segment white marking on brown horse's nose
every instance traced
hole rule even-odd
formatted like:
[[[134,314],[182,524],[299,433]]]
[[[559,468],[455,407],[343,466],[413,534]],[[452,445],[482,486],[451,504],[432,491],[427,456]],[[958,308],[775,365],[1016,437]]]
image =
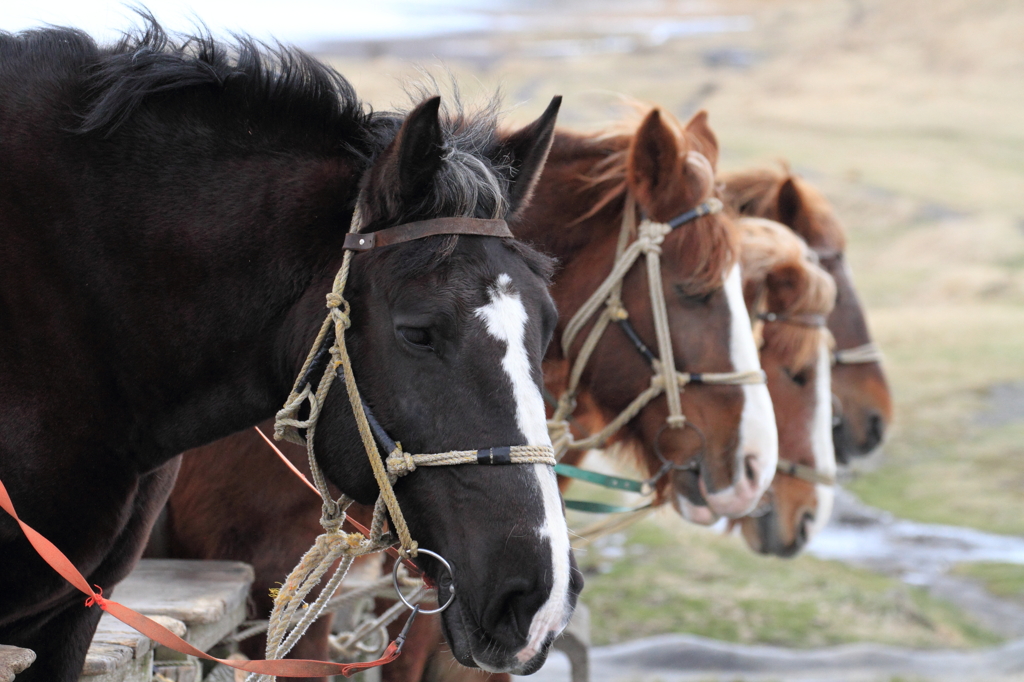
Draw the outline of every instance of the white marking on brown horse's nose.
[[[815,390],[816,402],[811,424],[812,450],[815,460],[815,471],[834,480],[837,468],[832,433],[831,356],[827,342],[824,338],[820,341],[816,366]],[[833,508],[835,491],[833,486],[816,483],[817,507],[812,525],[808,530],[808,540],[828,523]]]
[[[529,445],[550,445],[543,399],[532,372],[528,353],[525,346],[525,333],[528,321],[528,315],[518,293],[514,291],[510,275],[502,273],[489,291],[491,302],[475,311],[476,316],[484,321],[488,334],[506,343],[502,366],[512,384],[518,427]],[[515,656],[520,663],[527,663],[539,653],[551,634],[560,632],[566,625],[571,614],[569,606],[570,550],[568,533],[554,471],[548,465],[534,464],[533,468],[543,505],[543,522],[537,530],[538,536],[550,545],[553,574],[550,596],[532,617],[526,644]]]
[[[739,442],[734,459],[735,474],[732,487],[705,495],[708,505],[715,513],[733,518],[741,517],[752,511],[773,479],[778,459],[778,435],[771,398],[765,384],[742,385],[744,401],[740,421]],[[730,312],[730,353],[734,371],[760,370],[760,362],[748,312],[743,297],[740,269],[737,264],[726,277],[724,289]],[[753,478],[747,476],[752,470]]]

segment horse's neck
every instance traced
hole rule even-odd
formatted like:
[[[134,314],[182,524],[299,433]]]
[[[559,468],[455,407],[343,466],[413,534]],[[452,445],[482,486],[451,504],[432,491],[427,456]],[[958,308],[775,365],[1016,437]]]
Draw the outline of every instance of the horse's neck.
[[[64,173],[50,192],[68,191],[75,204],[53,220],[44,202],[53,201],[42,188],[30,201],[41,201],[43,221],[34,226],[8,225],[15,233],[37,229],[40,242],[54,245],[48,260],[28,250],[21,277],[38,288],[39,310],[12,317],[12,339],[39,338],[34,347],[22,343],[11,384],[27,386],[47,402],[53,394],[70,396],[59,409],[73,433],[97,431],[96,439],[105,442],[146,471],[177,453],[231,433],[271,416],[286,396],[291,378],[302,358],[289,358],[290,339],[315,335],[319,314],[297,319],[291,312],[307,298],[323,305],[343,239],[360,169],[354,161],[286,160],[258,156],[220,161],[204,158],[191,169],[188,154],[164,161],[156,178],[150,162],[133,169],[129,160],[98,178]],[[63,366],[72,363],[60,377],[39,368]]]

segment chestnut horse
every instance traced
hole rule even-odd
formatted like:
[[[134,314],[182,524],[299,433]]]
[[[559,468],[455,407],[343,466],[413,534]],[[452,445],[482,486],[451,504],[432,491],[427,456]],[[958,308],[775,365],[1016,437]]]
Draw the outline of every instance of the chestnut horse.
[[[762,168],[724,174],[720,178],[725,183],[724,196],[726,203],[739,214],[767,218],[787,225],[803,238],[818,255],[822,266],[835,280],[838,292],[835,307],[828,319],[828,327],[835,340],[834,364],[832,368],[832,389],[835,396],[833,437],[837,461],[846,464],[852,458],[868,455],[880,445],[892,415],[891,398],[877,349],[873,344],[844,252],[846,244],[845,230],[828,200],[812,184],[782,168]]]
[[[746,301],[761,330],[760,358],[774,406],[779,435],[779,468],[756,513],[737,521],[749,546],[759,552],[792,557],[828,521],[833,503],[836,466],[832,437],[829,334],[824,325],[835,301],[835,283],[817,263],[817,258],[802,239],[780,223],[757,218],[744,218],[736,221],[742,232],[742,266]]]
[[[718,516],[741,517],[753,509],[774,475],[779,448],[770,397],[764,384],[714,385],[697,375],[732,372],[761,373],[740,280],[738,235],[732,221],[723,213],[710,213],[668,231],[660,245],[661,285],[669,323],[675,368],[693,379],[679,395],[684,427],[670,429],[668,397],[663,394],[643,408],[608,440],[631,452],[655,488],[656,504],[669,500],[686,519],[711,524]],[[613,269],[622,235],[629,237],[638,218],[663,225],[715,198],[718,143],[702,111],[683,126],[656,108],[648,111],[634,130],[593,135],[557,133],[543,181],[517,235],[564,263],[552,289],[560,314],[558,329],[545,361],[545,382],[550,393],[560,396],[565,390],[593,322],[579,330],[570,345],[563,342],[566,325]],[[614,320],[599,338],[580,376],[575,399],[575,423],[596,434],[625,412],[633,400],[651,385],[652,370],[666,363],[657,338],[648,275],[638,262],[625,275]],[[562,461],[570,465],[580,461],[586,452],[570,451]]]
[[[80,31],[48,28],[0,38],[0,348],[0,476],[23,519],[59,546],[87,578],[109,592],[132,568],[170,488],[177,454],[268,419],[284,402],[326,314],[324,303],[345,252],[345,236],[358,204],[365,233],[430,218],[501,219],[521,211],[544,162],[553,132],[557,101],[534,126],[498,139],[494,117],[447,118],[439,114],[439,97],[426,100],[405,118],[367,113],[344,78],[298,51],[268,50],[245,38],[228,47],[202,35],[172,41],[153,21],[142,30],[102,49]],[[548,260],[510,238],[439,235],[355,255],[346,293],[351,304],[349,339],[359,387],[382,425],[413,453],[548,443],[541,392],[541,358],[557,317],[547,290]],[[542,665],[549,642],[569,618],[581,583],[574,569],[554,472],[547,465],[447,467],[416,471],[397,482],[395,493],[415,539],[459,566],[459,593],[443,622],[455,656],[462,662],[527,673]],[[0,593],[0,642],[33,649],[39,657],[18,681],[75,682],[100,615],[37,556],[11,517],[0,514],[0,582],[13,588]],[[323,402],[316,442],[324,472],[347,496],[371,504],[380,492],[344,392],[335,390]],[[448,590],[438,562],[418,560],[428,574]]]
[[[628,191],[637,194],[640,211],[665,221],[698,205],[712,194],[717,145],[702,113],[684,128],[653,110],[635,133],[589,136],[558,132],[532,204],[513,228],[517,236],[564,260],[553,289],[559,309],[570,316],[611,267]],[[270,604],[266,591],[295,562],[317,533],[318,499],[289,475],[256,433],[249,430],[187,454],[167,510],[172,556],[213,559],[233,558],[253,562],[258,577],[253,591],[258,617],[265,617]],[[692,385],[682,394],[685,414],[707,442],[686,433],[657,443],[667,411],[664,397],[649,404],[619,437],[632,444],[652,476],[663,469],[662,456],[681,467],[657,481],[660,498],[680,502],[678,490],[686,488],[685,509],[702,509],[704,489],[719,496],[710,499],[744,513],[755,505],[775,470],[777,443],[770,400],[764,385],[723,386]],[[720,214],[701,218],[672,232],[665,240],[664,281],[678,369],[709,372],[760,369],[737,268],[737,235],[731,220]],[[620,409],[650,382],[651,369],[623,332],[611,330],[599,342],[581,394],[581,405],[595,409],[591,424]],[[386,680],[420,680],[426,668],[448,667],[437,662],[438,620],[419,616],[401,659],[383,669]],[[624,283],[622,298],[641,337],[655,345],[646,278],[637,266]],[[321,657],[327,655],[327,617],[295,647],[294,656]],[[568,361],[557,343],[552,343],[544,366],[550,389],[557,390]],[[243,467],[255,474],[229,491],[223,482],[228,473]],[[281,450],[298,464],[306,455],[287,443]],[[273,485],[274,505],[261,504],[268,485]],[[250,656],[261,651],[260,640],[244,645]],[[681,469],[696,457],[701,467]],[[392,637],[402,624],[392,625]]]

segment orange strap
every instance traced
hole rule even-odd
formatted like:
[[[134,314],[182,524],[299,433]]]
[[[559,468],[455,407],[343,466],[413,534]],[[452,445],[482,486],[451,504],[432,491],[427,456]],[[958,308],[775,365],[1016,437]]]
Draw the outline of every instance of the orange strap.
[[[311,677],[341,675],[348,677],[361,670],[386,664],[396,659],[400,653],[404,637],[389,644],[382,657],[374,661],[348,664],[298,659],[287,659],[268,661],[240,661],[219,659],[199,650],[160,624],[117,602],[103,597],[101,588],[97,585],[95,591],[68,558],[52,543],[18,517],[11,499],[2,481],[0,481],[0,507],[15,519],[29,541],[40,557],[74,587],[88,596],[84,604],[88,607],[95,605],[159,644],[175,651],[253,673],[283,677]]]

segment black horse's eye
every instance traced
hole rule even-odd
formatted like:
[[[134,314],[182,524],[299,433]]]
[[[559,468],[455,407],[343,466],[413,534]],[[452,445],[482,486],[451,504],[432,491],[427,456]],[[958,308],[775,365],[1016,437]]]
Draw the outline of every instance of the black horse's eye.
[[[794,373],[789,370],[785,370],[786,375],[792,382],[798,386],[803,387],[807,385],[810,379],[810,369],[806,369],[798,372]]]
[[[402,327],[397,330],[401,336],[405,341],[414,346],[421,349],[433,349],[433,340],[429,329],[425,328],[411,327]]]

